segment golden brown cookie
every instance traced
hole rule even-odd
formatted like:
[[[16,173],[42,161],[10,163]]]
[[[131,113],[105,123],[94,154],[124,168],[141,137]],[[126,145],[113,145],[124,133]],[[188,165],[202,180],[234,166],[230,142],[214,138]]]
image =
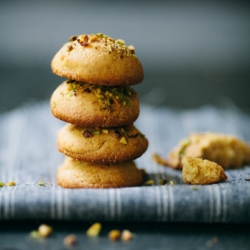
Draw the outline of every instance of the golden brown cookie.
[[[75,125],[70,124],[66,124],[58,133],[57,146],[58,150],[64,154],[68,156],[82,161],[93,162],[106,163],[119,162],[133,160],[137,158],[143,154],[146,150],[148,146],[148,141],[133,125],[120,127],[94,128],[88,128],[82,127]]]
[[[202,185],[216,183],[226,181],[227,177],[222,167],[214,162],[213,162],[199,158],[188,157],[184,157],[182,160],[183,169],[182,170],[182,175],[183,181],[187,184],[191,184]]]
[[[61,166],[58,170],[57,175],[57,184],[65,188],[117,188],[122,187],[137,186],[141,184],[143,180],[144,171],[138,169],[133,161],[129,161],[121,163],[115,164],[107,164],[93,163],[83,162],[77,161],[71,158],[67,157]]]
[[[137,118],[139,114],[139,101],[137,92],[129,87],[115,87],[99,86],[86,83],[76,82],[73,80],[69,80],[62,83],[53,93],[50,102],[52,114],[56,117],[66,122],[83,126],[108,126],[120,126],[133,123]]]
[[[90,35],[85,34],[71,37],[69,42],[66,43],[53,58],[51,64],[52,71],[56,74],[63,77],[83,82],[87,82],[92,84],[112,86],[128,86],[140,83],[143,79],[144,75],[142,66],[135,54],[134,46],[127,46],[123,40],[119,39],[114,39],[100,33],[95,35],[94,34]]]
[[[229,135],[207,132],[205,133],[198,133],[190,135],[188,138],[182,140],[168,155],[167,164],[173,168],[182,169],[182,165],[181,160],[184,156],[188,156],[201,158],[209,160],[215,162],[220,165],[225,169],[235,168],[239,168],[246,164],[250,164],[250,146],[246,143],[239,139],[233,136]]]

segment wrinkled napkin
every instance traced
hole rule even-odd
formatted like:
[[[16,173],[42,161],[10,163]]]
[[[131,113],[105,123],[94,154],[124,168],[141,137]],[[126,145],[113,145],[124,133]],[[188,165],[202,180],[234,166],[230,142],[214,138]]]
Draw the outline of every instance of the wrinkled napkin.
[[[114,189],[64,189],[58,186],[55,179],[56,173],[65,156],[58,152],[56,148],[56,139],[57,131],[65,124],[54,117],[50,114],[49,101],[29,103],[9,112],[0,114],[0,181],[6,184],[10,181],[16,182],[16,186],[5,186],[0,188],[0,220],[21,219],[39,219],[109,221],[153,221],[186,222],[250,222],[250,181],[244,180],[250,177],[250,167],[246,166],[239,170],[231,170],[225,171],[229,179],[225,182],[211,185],[197,186],[187,185],[182,182],[181,171],[161,166],[152,160],[152,154],[157,153],[163,157],[183,138],[194,132],[201,132],[208,131],[232,134],[248,142],[250,141],[250,117],[233,106],[224,108],[217,108],[213,106],[206,106],[191,110],[179,110],[167,107],[152,107],[141,103],[141,113],[135,124],[148,139],[150,143],[147,152],[135,161],[139,168],[144,168],[147,173],[144,181],[154,180],[154,184],[150,186],[145,186]],[[161,179],[166,179],[167,183],[163,186],[158,184]],[[39,186],[37,182],[43,182],[45,186]],[[175,185],[169,185],[171,180]]]

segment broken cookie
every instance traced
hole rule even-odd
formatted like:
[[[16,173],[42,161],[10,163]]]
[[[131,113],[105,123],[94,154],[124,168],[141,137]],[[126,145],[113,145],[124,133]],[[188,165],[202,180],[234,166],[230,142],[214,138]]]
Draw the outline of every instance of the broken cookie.
[[[208,184],[216,183],[226,181],[227,177],[222,167],[214,162],[213,162],[199,158],[188,157],[184,157],[182,160],[183,167],[182,171],[182,175],[183,181],[187,184],[203,185]]]
[[[182,158],[187,156],[205,159],[215,162],[221,166],[225,169],[238,168],[242,167],[245,164],[250,164],[250,146],[246,143],[239,139],[235,137],[230,135],[214,133],[210,132],[200,133],[191,134],[188,138],[181,140],[179,144],[173,149],[169,152],[167,159],[167,165],[173,168],[178,169],[182,169]]]

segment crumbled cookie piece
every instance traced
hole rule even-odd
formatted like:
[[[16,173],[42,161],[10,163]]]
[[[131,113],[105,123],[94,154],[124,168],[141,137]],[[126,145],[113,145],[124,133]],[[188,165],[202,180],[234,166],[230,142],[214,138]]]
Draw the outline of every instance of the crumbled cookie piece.
[[[120,230],[119,230],[113,229],[115,230],[111,230],[109,233],[109,239],[112,241],[116,241],[120,239],[121,234]]]
[[[87,233],[87,236],[92,237],[97,237],[100,233],[102,227],[101,223],[97,223],[97,222],[93,224],[89,227],[89,228],[86,233]]]
[[[52,227],[49,226],[45,224],[43,224],[39,226],[38,231],[39,235],[44,238],[46,238],[51,234],[53,230]]]
[[[225,169],[238,168],[242,167],[245,164],[250,164],[250,145],[235,137],[230,135],[220,134],[209,132],[204,133],[198,133],[192,134],[187,138],[182,140],[174,149],[169,152],[167,159],[167,165],[173,168],[178,169],[182,169],[182,158],[186,156],[195,157],[209,160],[215,162],[221,166]]]
[[[216,183],[226,181],[227,177],[222,167],[214,162],[213,162],[199,158],[188,157],[184,157],[182,160],[183,167],[182,171],[182,175],[183,181],[187,184],[203,185],[208,184]]]

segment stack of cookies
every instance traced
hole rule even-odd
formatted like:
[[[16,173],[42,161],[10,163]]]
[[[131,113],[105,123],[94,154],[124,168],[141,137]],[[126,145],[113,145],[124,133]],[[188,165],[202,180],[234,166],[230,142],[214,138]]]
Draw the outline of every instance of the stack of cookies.
[[[67,156],[57,173],[57,184],[66,188],[112,188],[134,186],[140,185],[143,180],[143,170],[138,169],[133,160],[141,156],[146,150],[148,146],[148,141],[132,123],[139,117],[139,102],[137,92],[129,87],[139,83],[143,80],[143,68],[135,53],[134,46],[127,46],[122,39],[114,39],[100,33],[89,35],[85,34],[71,37],[69,42],[65,44],[54,57],[51,64],[52,70],[55,74],[67,78],[54,92],[50,100],[52,114],[57,118],[68,123],[58,132],[57,146],[58,150]]]

